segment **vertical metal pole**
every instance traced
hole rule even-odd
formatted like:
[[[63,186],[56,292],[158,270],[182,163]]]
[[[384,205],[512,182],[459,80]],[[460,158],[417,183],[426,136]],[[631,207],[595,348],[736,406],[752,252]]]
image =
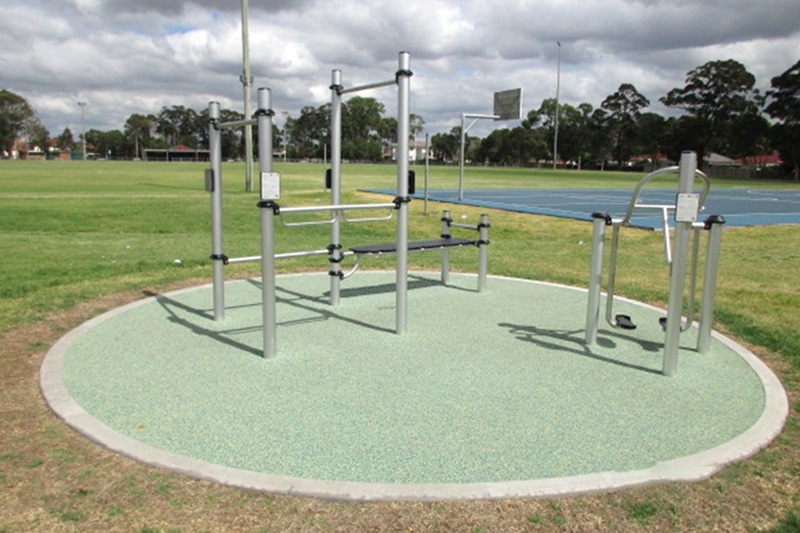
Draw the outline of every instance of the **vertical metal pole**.
[[[428,192],[429,170],[429,164],[430,140],[429,135],[430,134],[426,133],[425,138],[425,155],[424,178],[424,214],[428,216]]]
[[[441,280],[443,284],[447,284],[449,281],[450,265],[450,256],[448,247],[443,247],[441,251]],[[441,217],[442,224],[441,239],[449,239],[451,235],[450,223],[452,222],[451,210],[444,210]]]
[[[396,333],[401,334],[407,330],[408,244],[408,220],[409,216],[408,193],[408,170],[410,123],[410,79],[412,75],[410,68],[410,53],[400,51],[398,61],[398,71],[396,76],[398,88],[398,97],[397,140],[398,144],[397,169],[397,186],[398,204],[396,253],[396,282],[397,286],[396,295]]]
[[[218,128],[220,113],[220,104],[216,102],[209,102],[209,124],[208,129],[209,141],[210,179],[211,205],[212,269],[213,299],[214,320],[220,321],[225,318],[224,255],[222,217],[222,179],[221,156],[221,134]]]
[[[240,79],[243,85],[244,112],[245,120],[251,119],[252,108],[251,104],[252,80],[250,67],[249,48],[249,15],[248,0],[241,0],[242,24],[243,64],[243,73]],[[252,182],[253,160],[253,149],[252,126],[248,123],[244,128],[245,152],[245,190],[250,193],[253,189]]]
[[[703,291],[702,295],[697,347],[698,352],[703,353],[708,351],[710,344],[711,331],[715,298],[722,233],[722,227],[725,222],[724,218],[720,216],[708,218],[706,225],[709,231],[707,242],[706,262],[703,283]]]
[[[666,328],[666,335],[663,362],[663,374],[667,376],[673,376],[677,371],[684,293],[685,280],[687,271],[687,255],[692,222],[675,222],[673,249]],[[692,152],[682,152],[679,168],[679,193],[691,193],[693,189],[696,166],[696,154]]]
[[[586,323],[585,341],[587,345],[592,345],[596,343],[597,337],[600,307],[600,298],[602,286],[602,276],[604,257],[604,244],[605,232],[608,218],[606,214],[602,213],[593,213],[593,233],[591,255],[588,300]]]
[[[466,136],[466,114],[462,112],[461,119],[461,128],[460,151],[459,177],[458,196],[458,200],[464,200],[464,194],[465,152]]]
[[[85,108],[87,104],[86,102],[77,102],[81,109],[81,129],[82,151],[82,160],[86,161],[87,157],[86,152],[86,141],[85,134],[86,136],[85,123]]]
[[[273,198],[266,198],[262,180],[259,180],[260,201],[261,243],[262,307],[263,357],[268,359],[277,355],[276,329],[276,292],[274,234],[276,205]],[[271,94],[268,88],[260,88],[258,92],[258,103],[257,124],[259,137],[258,141],[259,169],[261,174],[272,172],[273,162],[273,152]]]
[[[560,78],[561,56],[561,45],[560,41],[557,41],[558,49],[557,74],[556,100],[555,121],[555,125],[553,149],[553,170],[557,169],[558,155],[558,143],[559,123],[560,107],[559,103],[560,89]]]
[[[489,226],[490,227],[488,214],[483,214],[480,216],[479,229],[479,257],[478,280],[478,292],[480,293],[485,292],[487,283],[488,263]]]
[[[339,69],[332,70],[331,93],[331,205],[341,205],[341,104],[342,74]],[[330,305],[337,306],[340,302],[340,279],[341,265],[337,262],[341,259],[340,224],[338,213],[332,213],[334,220],[331,226],[330,254]]]

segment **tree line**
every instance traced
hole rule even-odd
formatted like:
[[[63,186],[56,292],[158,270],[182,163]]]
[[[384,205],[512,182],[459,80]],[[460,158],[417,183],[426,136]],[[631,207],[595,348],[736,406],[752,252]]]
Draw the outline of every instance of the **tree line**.
[[[588,103],[559,106],[555,99],[545,99],[538,109],[531,110],[517,128],[496,130],[482,140],[470,140],[468,156],[476,162],[506,165],[524,165],[531,161],[558,160],[578,167],[585,166],[604,167],[610,162],[617,166],[624,166],[635,156],[648,158],[654,162],[661,156],[677,162],[682,151],[691,150],[704,155],[714,152],[735,157],[745,158],[777,151],[797,180],[800,163],[800,60],[782,74],[771,79],[771,88],[763,95],[755,86],[756,79],[742,64],[734,60],[708,62],[688,72],[684,87],[676,87],[658,99],[663,105],[682,111],[679,116],[666,118],[656,113],[643,111],[651,104],[631,83],[623,83],[616,92],[606,97],[597,109]],[[460,150],[461,127],[455,127],[448,133],[437,134],[432,139],[432,149],[447,158],[457,158]],[[553,154],[556,114],[558,113],[558,154]]]
[[[572,106],[548,97],[538,108],[529,111],[518,127],[498,129],[482,139],[468,138],[467,158],[478,164],[521,165],[554,160],[578,167],[626,166],[634,156],[656,160],[662,156],[677,162],[681,151],[692,150],[700,154],[715,152],[739,158],[777,151],[796,179],[800,178],[800,60],[780,75],[771,79],[771,88],[763,94],[755,87],[756,79],[740,62],[730,59],[707,62],[687,73],[684,86],[674,88],[658,99],[663,105],[681,112],[674,118],[646,111],[651,102],[630,83],[622,83],[616,92],[606,97],[596,109],[590,102]],[[184,106],[165,107],[157,114],[133,114],[126,120],[123,130],[101,131],[93,129],[85,132],[85,141],[99,154],[125,158],[142,157],[144,148],[169,148],[180,144],[197,150],[207,147],[208,109],[197,111]],[[351,160],[380,161],[388,151],[384,149],[396,142],[396,118],[384,116],[385,106],[374,98],[353,97],[342,104],[342,156]],[[284,128],[274,128],[274,145],[285,149],[290,159],[322,158],[330,141],[330,103],[318,107],[304,106],[297,117],[287,115]],[[24,135],[41,146],[47,146],[48,133],[24,98],[7,91],[0,91],[0,148],[9,152],[15,138]],[[461,127],[431,136],[431,155],[442,162],[457,161],[460,149]],[[222,147],[224,158],[240,158],[244,153],[243,136],[240,130],[223,130]],[[57,148],[70,151],[78,143],[68,127],[55,140]],[[412,114],[410,133],[415,138],[424,128],[424,118]],[[234,110],[221,110],[221,121],[241,121],[244,115]],[[557,154],[552,153],[558,118]]]

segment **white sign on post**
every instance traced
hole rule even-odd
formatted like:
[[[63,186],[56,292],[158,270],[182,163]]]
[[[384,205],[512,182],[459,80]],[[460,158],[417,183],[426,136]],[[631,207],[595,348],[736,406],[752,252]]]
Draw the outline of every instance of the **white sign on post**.
[[[695,193],[678,193],[676,204],[675,219],[676,222],[685,222],[694,223],[697,219],[699,208],[699,194]]]
[[[276,200],[280,199],[280,173],[276,172],[261,172],[261,200]]]

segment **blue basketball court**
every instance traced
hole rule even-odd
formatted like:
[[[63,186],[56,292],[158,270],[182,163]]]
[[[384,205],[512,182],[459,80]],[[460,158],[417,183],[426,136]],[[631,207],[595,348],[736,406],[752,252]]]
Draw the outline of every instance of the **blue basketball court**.
[[[628,207],[632,191],[625,189],[468,189],[464,191],[464,200],[458,200],[458,191],[454,189],[428,191],[428,200],[491,208],[510,211],[585,220],[591,220],[592,212],[606,212],[614,216],[623,217]],[[754,189],[716,189],[712,187],[698,220],[702,220],[711,215],[724,215],[727,226],[748,226],[790,224],[800,224],[800,190]],[[674,204],[676,197],[675,189],[651,189],[642,191],[639,203]],[[642,215],[638,214],[632,217],[632,226],[654,229],[662,227],[661,213],[653,211]],[[411,198],[424,199],[424,192],[419,190]],[[369,192],[394,194],[394,191],[378,190]]]

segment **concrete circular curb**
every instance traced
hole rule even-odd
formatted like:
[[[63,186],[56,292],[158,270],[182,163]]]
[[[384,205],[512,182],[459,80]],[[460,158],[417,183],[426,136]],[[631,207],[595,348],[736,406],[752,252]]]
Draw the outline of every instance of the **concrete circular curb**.
[[[360,501],[401,500],[454,500],[545,497],[565,496],[614,490],[668,481],[694,481],[710,477],[729,463],[749,457],[765,446],[780,433],[788,413],[788,400],[780,382],[767,366],[749,351],[721,334],[713,332],[713,338],[737,353],[761,380],[765,396],[764,410],[756,423],[743,433],[723,444],[699,453],[658,463],[650,468],[624,472],[607,471],[575,476],[505,482],[400,484],[318,480],[276,475],[233,468],[175,454],[138,441],[111,428],[84,410],[69,393],[64,380],[64,360],[69,349],[80,337],[102,322],[137,307],[152,302],[155,296],[110,311],[79,326],[60,339],[47,354],[41,368],[39,385],[50,408],[70,426],[90,439],[116,452],[147,464],[162,467],[194,477],[252,490],[334,499]],[[193,287],[168,294],[172,296],[201,287]],[[540,282],[513,279],[527,284]],[[563,287],[570,290],[582,290],[569,287]]]

